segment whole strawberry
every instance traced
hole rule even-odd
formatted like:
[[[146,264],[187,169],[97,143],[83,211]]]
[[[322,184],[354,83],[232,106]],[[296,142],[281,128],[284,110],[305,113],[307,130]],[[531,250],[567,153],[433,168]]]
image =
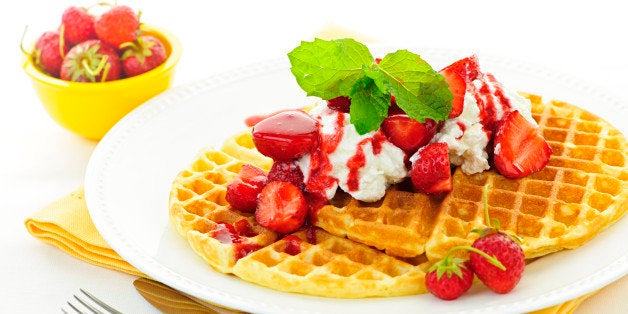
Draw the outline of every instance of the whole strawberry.
[[[128,42],[134,42],[137,38],[139,31],[139,17],[130,7],[123,5],[113,6],[113,7],[98,17],[95,22],[95,31],[99,39],[111,45],[117,49],[122,44]]]
[[[111,81],[120,78],[121,66],[119,58],[115,50],[105,43],[99,40],[88,40],[73,47],[67,54],[64,59],[61,69],[61,79],[70,81],[83,82],[98,82]]]
[[[64,57],[69,51],[69,47],[65,45],[63,40],[61,40],[59,32],[55,31],[49,31],[42,34],[36,41],[32,55],[35,65],[42,70],[50,75],[58,78],[60,75],[62,65]]]
[[[167,56],[165,48],[160,40],[152,36],[147,35],[143,35],[138,37],[135,42],[129,42],[121,44],[120,46],[124,51],[121,58],[123,70],[126,76],[129,77],[135,76],[146,72],[155,68],[164,62]]]
[[[65,40],[69,46],[73,46],[84,41],[91,39],[96,39],[96,35],[94,23],[95,23],[95,17],[88,12],[87,9],[81,7],[71,6],[66,9],[62,14],[62,18],[61,27],[62,27]]]
[[[476,239],[471,247],[484,253],[480,255],[477,251],[471,250],[470,257],[471,266],[480,280],[493,291],[503,294],[509,292],[517,285],[521,278],[525,267],[525,257],[521,246],[512,239],[521,240],[515,235],[510,235],[503,232],[499,231],[500,226],[498,220],[491,221],[488,210],[488,193],[489,185],[486,185],[483,190],[484,213],[485,223],[488,227],[483,230],[473,230],[480,233],[480,238]],[[486,254],[498,260],[504,266],[498,268],[490,259],[486,258]]]
[[[470,252],[470,260],[471,266],[480,280],[493,291],[503,294],[509,292],[517,285],[521,278],[525,267],[525,259],[523,251],[518,243],[514,241],[508,236],[500,232],[494,232],[486,235],[476,240],[471,246],[484,252],[500,261],[504,266],[506,270],[501,270],[493,265],[484,257],[474,252]]]
[[[468,290],[472,286],[474,274],[468,262],[458,258],[453,258],[448,255],[433,265],[426,274],[425,281],[426,286],[429,292],[441,299],[446,300],[452,300],[456,299]]]

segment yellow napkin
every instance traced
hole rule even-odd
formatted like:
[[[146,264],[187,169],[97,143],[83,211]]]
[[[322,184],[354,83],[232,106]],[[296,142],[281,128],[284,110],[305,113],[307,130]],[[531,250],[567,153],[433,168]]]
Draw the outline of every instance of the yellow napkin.
[[[55,245],[70,254],[89,263],[143,277],[147,277],[119,256],[105,241],[98,232],[91,219],[84,198],[84,192],[82,187],[70,194],[50,204],[25,221],[26,228],[33,236],[45,242]],[[317,33],[316,37],[324,39],[331,39],[345,37],[351,37],[364,42],[374,42],[374,40],[335,25],[330,24]],[[545,309],[533,312],[535,314],[568,314],[573,312],[582,301],[596,292],[592,292],[570,301]]]
[[[134,275],[145,277],[145,275],[120,257],[105,241],[98,232],[90,217],[84,197],[84,192],[82,187],[70,194],[48,205],[25,221],[26,228],[33,236],[43,241],[57,246],[68,253],[82,260],[101,266],[125,272]]]

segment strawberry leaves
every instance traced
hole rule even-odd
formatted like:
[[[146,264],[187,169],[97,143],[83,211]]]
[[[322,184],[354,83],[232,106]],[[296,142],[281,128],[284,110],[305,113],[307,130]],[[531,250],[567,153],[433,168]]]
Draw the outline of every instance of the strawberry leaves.
[[[423,123],[427,117],[437,121],[445,120],[449,114],[453,97],[443,76],[433,70],[431,66],[417,55],[406,50],[400,50],[386,55],[378,65],[366,46],[352,39],[324,40],[316,39],[312,42],[303,42],[287,55],[292,65],[291,70],[301,88],[310,96],[317,96],[327,100],[346,95],[352,99],[351,120],[359,134],[363,134],[377,129],[387,115],[391,95],[395,95],[397,103],[402,110],[412,118]]]

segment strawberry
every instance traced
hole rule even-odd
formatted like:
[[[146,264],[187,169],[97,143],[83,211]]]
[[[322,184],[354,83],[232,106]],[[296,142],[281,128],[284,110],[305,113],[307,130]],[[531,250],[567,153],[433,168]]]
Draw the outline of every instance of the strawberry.
[[[116,80],[120,77],[121,67],[118,55],[114,49],[105,43],[99,40],[88,40],[73,47],[65,56],[61,69],[61,79],[70,81],[85,82],[100,82]]]
[[[258,200],[258,204],[255,213],[255,217],[259,225],[270,229],[280,233],[289,233],[297,230],[302,226],[306,218],[308,211],[307,203],[303,194],[300,189],[291,183],[279,181],[271,181],[263,188]]]
[[[128,42],[134,42],[137,38],[139,32],[139,16],[129,6],[121,5],[113,6],[113,7],[98,17],[95,22],[95,31],[99,39],[111,45],[116,48],[119,48],[121,44]]]
[[[440,72],[444,77],[446,81],[449,85],[449,88],[452,93],[454,97],[452,101],[452,108],[449,115],[449,118],[453,118],[457,117],[462,113],[464,104],[464,99],[466,91],[466,82],[457,72],[450,70],[445,69]]]
[[[135,42],[129,42],[121,44],[120,46],[124,51],[121,58],[123,70],[126,76],[129,77],[135,76],[146,72],[155,68],[164,62],[167,57],[165,48],[162,42],[158,39],[152,36],[147,35],[143,35],[138,37]]]
[[[327,106],[331,109],[346,113],[349,113],[350,109],[351,99],[348,97],[344,96],[340,96],[335,98],[327,100]]]
[[[479,63],[478,59],[476,55],[473,55],[454,62],[441,70],[441,74],[444,72],[458,74],[467,84],[478,78],[482,73],[480,70]]]
[[[34,64],[40,69],[50,75],[58,78],[60,75],[63,59],[70,49],[61,38],[59,32],[55,31],[49,31],[43,33],[36,41],[32,55],[34,59]]]
[[[269,182],[272,181],[280,181],[289,182],[293,184],[299,188],[303,191],[305,191],[304,175],[300,168],[294,160],[283,161],[281,160],[275,160],[269,172],[268,177]]]
[[[300,157],[308,153],[318,144],[319,138],[318,122],[306,113],[299,110],[288,110],[269,117],[261,121],[254,126],[252,132],[254,143],[259,152],[275,160],[288,160]]]
[[[94,26],[95,21],[95,17],[88,12],[87,9],[74,6],[66,8],[62,14],[61,26],[63,30],[64,37],[69,46],[73,46],[84,41],[97,38]]]
[[[381,126],[382,131],[393,144],[410,154],[414,153],[418,149],[428,143],[436,133],[438,125],[433,119],[426,119],[424,123],[418,121],[411,118],[405,114],[395,114],[384,119]]]
[[[552,151],[551,147],[539,133],[537,128],[522,116],[516,109],[510,113],[498,124],[494,138],[493,146],[495,167],[502,175],[508,178],[521,178],[538,171],[545,167],[549,161]]]
[[[500,232],[496,232],[480,237],[471,246],[489,255],[494,257],[504,265],[505,269],[501,270],[493,265],[484,257],[472,251],[470,257],[471,266],[478,277],[482,282],[492,290],[501,294],[507,293],[513,289],[521,279],[525,266],[525,259],[523,251],[518,243],[514,241],[508,236]]]
[[[448,145],[445,143],[432,143],[421,148],[411,157],[412,165],[410,173],[411,180],[415,188],[419,191],[428,194],[448,193],[452,190],[453,185],[448,154]]]
[[[478,232],[481,236],[473,242],[470,257],[470,262],[474,272],[482,282],[492,290],[501,294],[507,293],[513,289],[521,279],[525,266],[525,257],[521,246],[513,240],[521,241],[516,235],[512,235],[501,232],[498,220],[491,221],[488,209],[488,193],[489,185],[485,185],[483,191],[484,215],[486,228],[482,230],[473,230],[473,232]],[[493,259],[499,260],[499,264],[496,264]]]
[[[225,197],[228,203],[234,208],[243,212],[254,212],[257,205],[257,199],[259,194],[267,181],[267,175],[263,170],[251,165],[245,164],[241,168],[239,172],[233,180],[228,185]]]
[[[447,256],[434,264],[429,270],[425,277],[425,284],[429,292],[441,299],[446,300],[454,300],[471,288],[473,282],[474,274],[468,262],[458,258],[452,258]]]

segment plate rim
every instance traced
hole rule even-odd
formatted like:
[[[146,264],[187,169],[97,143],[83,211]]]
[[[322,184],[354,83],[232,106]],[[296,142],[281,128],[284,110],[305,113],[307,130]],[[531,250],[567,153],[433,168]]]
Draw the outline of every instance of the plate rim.
[[[287,57],[260,61],[228,71],[211,75],[205,78],[174,87],[151,99],[134,110],[122,119],[106,134],[93,151],[86,170],[84,183],[85,197],[90,215],[97,229],[109,245],[127,261],[149,276],[177,280],[166,283],[178,290],[191,293],[190,287],[202,290],[209,290],[214,298],[210,301],[229,307],[252,311],[259,311],[262,304],[246,304],[247,298],[225,293],[215,288],[201,285],[165,267],[149,256],[144,256],[140,262],[135,258],[143,254],[141,248],[133,247],[133,241],[124,240],[124,235],[116,227],[108,213],[103,194],[104,185],[102,173],[110,165],[111,155],[138,128],[151,119],[165,111],[176,103],[195,96],[200,93],[211,91],[246,78],[270,71],[282,71],[289,68]],[[483,311],[502,311],[506,310],[527,311],[542,308],[544,306],[531,308],[522,303],[529,303],[535,299],[540,300],[541,305],[550,306],[590,292],[624,276],[628,271],[628,254],[624,254],[621,258],[608,265],[596,273],[586,277],[577,282],[543,295],[512,303],[494,306]],[[603,98],[610,106],[614,106],[628,113],[628,106],[619,98],[588,82],[583,81],[572,76],[543,66],[535,65],[514,59],[477,52],[482,57],[501,64],[506,68],[514,67],[519,71],[533,75],[543,75],[562,82],[568,82],[568,88],[576,87],[595,98]],[[464,51],[442,48],[428,47],[410,48],[443,56],[460,56]],[[401,45],[389,44],[368,45],[375,51],[388,51]],[[284,307],[275,306],[268,301],[263,309],[271,311],[282,311],[291,310]],[[575,293],[573,285],[582,288],[583,282],[588,285],[589,289],[577,289]],[[619,271],[609,273],[608,269],[613,267]],[[559,296],[569,295],[568,299]],[[297,308],[292,311],[301,312]]]

